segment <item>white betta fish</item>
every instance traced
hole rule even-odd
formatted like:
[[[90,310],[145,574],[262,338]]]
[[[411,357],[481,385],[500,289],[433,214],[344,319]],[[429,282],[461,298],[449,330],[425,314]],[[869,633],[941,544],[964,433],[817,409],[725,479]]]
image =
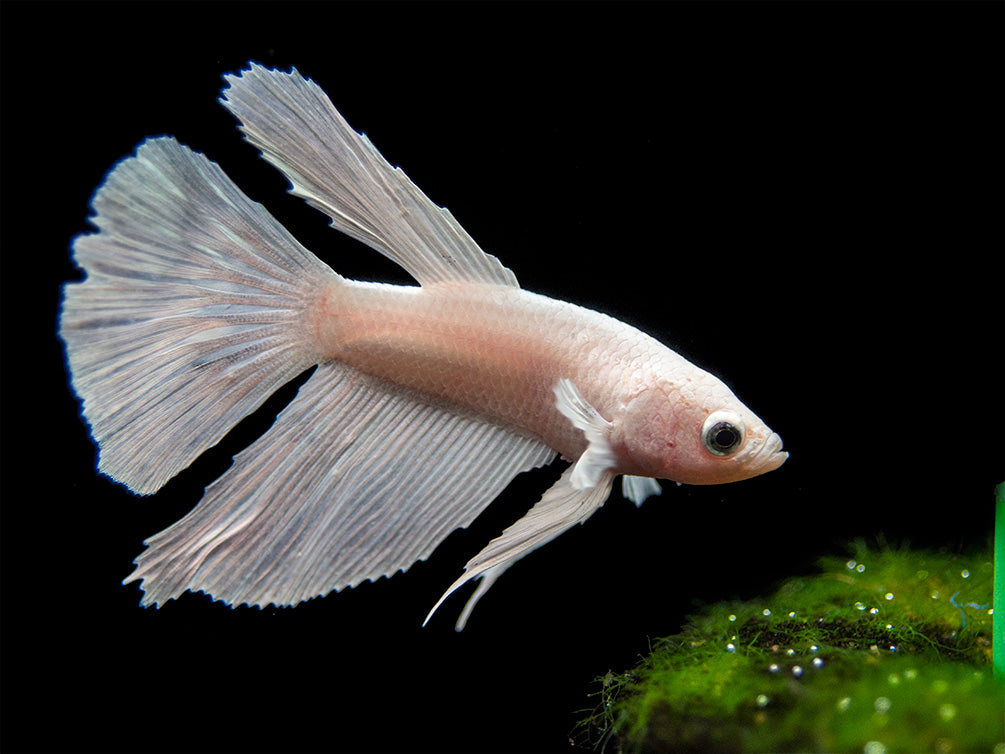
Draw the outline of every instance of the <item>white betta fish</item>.
[[[655,477],[699,485],[740,480],[775,469],[787,459],[781,440],[721,382],[652,338],[609,316],[520,289],[513,273],[479,248],[448,211],[437,207],[342,118],[322,89],[293,69],[287,74],[255,65],[228,79],[221,102],[241,121],[245,138],[291,181],[291,191],[331,217],[331,225],[399,263],[420,285],[402,286],[345,280],[303,247],[260,205],[247,198],[216,164],[170,138],[150,139],[112,169],[92,200],[94,232],[74,240],[74,258],[88,277],[65,287],[60,327],[74,386],[99,449],[99,470],[139,494],[153,493],[263,403],[273,391],[314,364],[317,369],[264,435],[241,453],[188,516],[148,540],[127,582],[142,579],[143,604],[161,604],[191,589],[235,605],[290,605],[397,572],[428,556],[453,530],[469,525],[517,474],[562,456],[573,463],[534,507],[471,560],[437,605],[469,579],[482,579],[457,622],[462,629],[476,600],[515,561],[585,519],[603,504],[620,473],[624,494],[638,504],[660,490]]]

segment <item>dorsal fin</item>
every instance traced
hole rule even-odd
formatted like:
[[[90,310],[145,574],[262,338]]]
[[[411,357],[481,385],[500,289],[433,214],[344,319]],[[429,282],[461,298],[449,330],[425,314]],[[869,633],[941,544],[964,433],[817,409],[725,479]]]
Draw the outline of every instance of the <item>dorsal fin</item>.
[[[332,226],[384,254],[407,270],[420,284],[462,281],[518,286],[515,275],[495,257],[484,252],[445,208],[437,207],[413,184],[401,169],[392,167],[365,136],[355,132],[338,112],[322,89],[293,68],[288,74],[252,63],[250,69],[225,77],[229,85],[220,100],[241,122],[246,140],[261,150],[262,155],[291,181],[290,191],[330,217]]]

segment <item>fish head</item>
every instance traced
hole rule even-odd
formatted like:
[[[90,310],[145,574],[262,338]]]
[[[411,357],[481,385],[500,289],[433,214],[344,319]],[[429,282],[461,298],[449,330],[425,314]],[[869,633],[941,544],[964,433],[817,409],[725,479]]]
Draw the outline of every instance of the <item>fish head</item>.
[[[696,368],[684,382],[662,381],[640,392],[627,405],[619,423],[615,445],[617,453],[631,473],[690,484],[719,484],[747,479],[776,469],[788,458],[780,437],[738,399],[726,385],[713,376]]]

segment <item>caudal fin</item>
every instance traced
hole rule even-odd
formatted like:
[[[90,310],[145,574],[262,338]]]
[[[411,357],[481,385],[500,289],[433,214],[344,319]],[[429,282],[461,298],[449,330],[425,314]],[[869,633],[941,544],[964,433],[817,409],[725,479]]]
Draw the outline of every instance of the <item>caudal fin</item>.
[[[320,291],[340,277],[301,245],[263,207],[246,197],[214,162],[169,138],[149,139],[111,171],[92,201],[97,232],[76,238],[73,257],[88,277],[65,287],[60,324],[72,380],[99,449],[99,470],[138,493],[151,494],[264,402],[274,390],[319,360],[305,318]]]

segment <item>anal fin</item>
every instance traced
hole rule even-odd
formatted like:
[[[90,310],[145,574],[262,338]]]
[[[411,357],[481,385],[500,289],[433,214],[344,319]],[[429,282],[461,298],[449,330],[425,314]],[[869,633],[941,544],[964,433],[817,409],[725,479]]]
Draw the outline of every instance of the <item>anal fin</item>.
[[[235,458],[234,465],[212,485],[190,515],[147,541],[148,548],[136,560],[136,569],[126,581],[143,580],[144,604],[160,604],[188,590],[205,592],[232,605],[289,605],[403,570],[427,556],[456,528],[467,526],[519,472],[548,463],[556,453],[536,440],[474,417],[457,414],[336,363],[321,364],[269,431]]]

